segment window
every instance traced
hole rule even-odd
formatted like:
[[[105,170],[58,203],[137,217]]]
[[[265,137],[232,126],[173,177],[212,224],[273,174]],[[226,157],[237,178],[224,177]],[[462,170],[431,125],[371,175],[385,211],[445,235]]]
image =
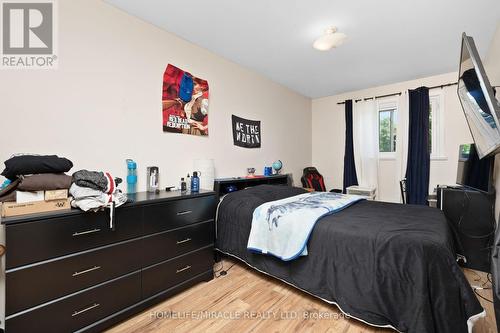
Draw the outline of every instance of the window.
[[[445,159],[444,148],[444,134],[443,111],[443,96],[441,92],[436,94],[430,95],[429,123],[429,151],[432,159]]]
[[[395,157],[397,137],[397,104],[393,102],[378,103],[378,117],[379,122],[378,126],[379,142],[379,150],[381,158],[393,158]]]
[[[395,152],[396,142],[396,127],[394,117],[395,119],[395,110],[384,110],[379,112],[379,152]]]

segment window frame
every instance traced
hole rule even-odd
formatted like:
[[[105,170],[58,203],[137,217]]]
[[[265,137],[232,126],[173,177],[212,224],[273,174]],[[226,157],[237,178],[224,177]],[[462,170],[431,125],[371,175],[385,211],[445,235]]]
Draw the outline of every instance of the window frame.
[[[377,111],[377,131],[378,139],[377,143],[378,147],[379,160],[395,160],[397,156],[398,148],[398,141],[401,135],[398,130],[399,124],[399,107],[398,100],[393,98],[386,98],[382,99],[377,99],[377,105],[376,103]],[[396,126],[396,141],[394,147],[394,151],[388,152],[380,152],[380,113],[385,111],[393,111],[393,121]]]
[[[430,93],[429,97],[430,107],[430,112],[432,109],[431,128],[431,137],[432,135],[430,158],[433,160],[447,160],[447,157],[445,153],[445,144],[444,111],[444,95],[443,91],[436,91]],[[437,109],[435,106],[437,103]],[[430,106],[434,104],[434,107]]]

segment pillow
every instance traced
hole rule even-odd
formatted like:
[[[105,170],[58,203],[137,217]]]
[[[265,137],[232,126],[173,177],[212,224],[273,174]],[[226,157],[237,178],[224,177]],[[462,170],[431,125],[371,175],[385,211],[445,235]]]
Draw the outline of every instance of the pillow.
[[[24,177],[21,181],[18,187],[18,190],[25,191],[56,190],[61,189],[69,189],[72,181],[72,177],[64,174],[58,174],[49,173],[45,174],[38,174]]]
[[[20,175],[38,174],[45,173],[60,173],[69,171],[73,165],[71,161],[65,158],[61,158],[55,155],[48,155],[44,156],[40,155],[19,155],[11,158],[4,162],[5,164],[5,168],[1,174],[5,177],[11,180],[15,179]]]

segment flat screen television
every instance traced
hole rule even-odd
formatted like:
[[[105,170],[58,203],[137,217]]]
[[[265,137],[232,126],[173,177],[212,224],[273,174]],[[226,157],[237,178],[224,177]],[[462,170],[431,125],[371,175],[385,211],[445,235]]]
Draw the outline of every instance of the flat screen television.
[[[493,180],[494,156],[488,156],[482,159],[479,158],[475,144],[461,144],[459,150],[459,155],[457,173],[457,184],[484,192],[490,193],[493,189]]]
[[[462,36],[462,43],[458,84],[458,95],[471,133],[475,143],[477,153],[480,158],[500,152],[500,130],[499,128],[500,108],[494,94],[493,89],[486,75],[480,58],[472,37],[467,36],[464,32]]]

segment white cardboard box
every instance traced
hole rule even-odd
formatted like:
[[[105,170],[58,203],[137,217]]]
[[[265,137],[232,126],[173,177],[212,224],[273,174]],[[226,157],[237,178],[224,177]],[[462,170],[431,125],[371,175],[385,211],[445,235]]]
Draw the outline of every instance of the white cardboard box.
[[[44,191],[37,191],[33,192],[23,191],[16,191],[16,203],[19,203],[18,204],[31,202],[44,201],[45,199]]]
[[[45,193],[45,201],[59,200],[68,198],[68,190],[66,189],[61,189],[57,190],[46,190]]]

